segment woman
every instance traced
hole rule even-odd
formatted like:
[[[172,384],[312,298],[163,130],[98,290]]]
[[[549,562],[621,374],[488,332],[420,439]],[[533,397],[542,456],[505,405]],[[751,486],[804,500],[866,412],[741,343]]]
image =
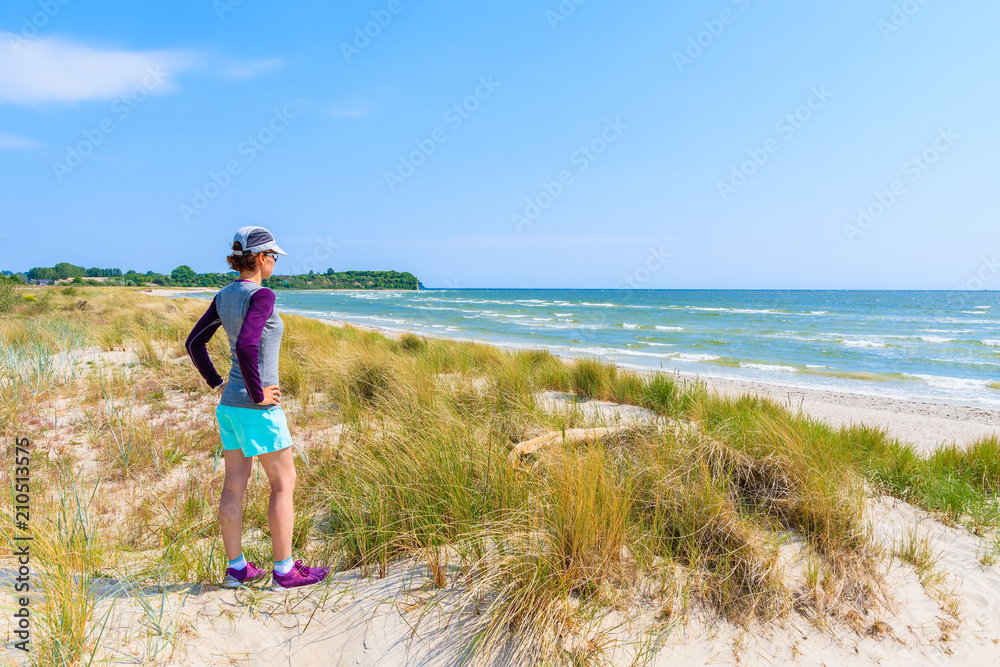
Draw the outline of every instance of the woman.
[[[224,451],[225,475],[219,509],[222,536],[229,563],[222,586],[234,588],[261,577],[267,572],[245,559],[242,550],[242,506],[255,455],[266,473],[271,488],[268,512],[274,559],[272,590],[279,591],[320,582],[328,576],[329,568],[306,567],[291,557],[294,513],[293,491],[296,478],[291,438],[284,413],[280,406],[281,392],[278,383],[278,362],[283,323],[275,308],[275,294],[260,284],[272,275],[278,254],[285,255],[267,229],[248,225],[237,232],[227,262],[241,277],[217,293],[210,306],[189,335],[186,344],[188,354],[202,376],[221,396],[216,412]],[[205,346],[221,324],[228,336],[232,363],[228,381],[218,376]]]

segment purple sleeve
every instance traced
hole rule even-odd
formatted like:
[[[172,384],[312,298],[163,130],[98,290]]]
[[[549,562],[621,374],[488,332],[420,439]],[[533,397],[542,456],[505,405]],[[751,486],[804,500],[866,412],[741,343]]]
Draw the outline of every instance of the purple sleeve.
[[[269,288],[262,288],[251,294],[248,309],[244,317],[240,332],[237,338],[236,347],[237,359],[248,394],[255,403],[261,403],[264,399],[259,372],[258,364],[260,339],[266,322],[273,312],[275,301],[275,294]]]
[[[222,323],[217,311],[215,299],[213,298],[211,305],[195,326],[187,338],[185,346],[191,360],[210,387],[216,388],[224,382],[217,372],[208,353],[206,346],[209,341]]]

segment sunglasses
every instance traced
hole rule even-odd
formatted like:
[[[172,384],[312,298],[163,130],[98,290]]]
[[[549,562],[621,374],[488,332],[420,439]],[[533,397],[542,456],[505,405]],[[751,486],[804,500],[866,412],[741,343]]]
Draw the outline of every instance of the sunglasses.
[[[265,257],[269,257],[275,262],[276,262],[278,258],[278,254],[266,253],[262,253]]]

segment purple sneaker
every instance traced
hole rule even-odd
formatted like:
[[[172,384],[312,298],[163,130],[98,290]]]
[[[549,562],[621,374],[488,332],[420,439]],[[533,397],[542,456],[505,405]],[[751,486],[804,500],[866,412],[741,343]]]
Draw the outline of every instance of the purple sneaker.
[[[293,565],[291,570],[285,575],[272,571],[272,591],[279,592],[285,591],[292,588],[310,585],[318,583],[322,581],[328,576],[330,568],[326,567],[307,567],[303,565],[301,560],[296,560]]]
[[[222,586],[228,588],[237,588],[245,584],[257,579],[266,574],[266,571],[257,567],[253,562],[248,562],[246,567],[239,570],[232,568],[227,568],[224,580]]]

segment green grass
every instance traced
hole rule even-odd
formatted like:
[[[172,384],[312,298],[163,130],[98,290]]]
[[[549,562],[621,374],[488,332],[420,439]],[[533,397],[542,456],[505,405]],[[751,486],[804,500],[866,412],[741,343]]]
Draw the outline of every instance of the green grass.
[[[890,494],[985,534],[998,529],[999,444],[996,437],[923,455],[876,428],[857,426],[835,429],[759,397],[723,398],[664,373],[638,374],[590,358],[566,363],[546,351],[505,352],[491,346],[402,335],[397,341],[350,326],[339,328],[285,314],[281,382],[293,436],[344,424],[339,439],[314,439],[298,472],[294,549],[305,557],[381,577],[413,557],[427,564],[429,590],[460,586],[469,603],[489,611],[489,621],[475,641],[482,656],[516,636],[523,638],[533,663],[583,664],[599,660],[602,644],[565,644],[587,619],[630,606],[647,580],[659,582],[657,602],[674,623],[696,602],[739,625],[781,617],[795,609],[821,625],[832,619],[860,618],[885,602],[881,557],[865,530],[863,508],[869,492]],[[40,564],[76,582],[110,572],[138,583],[212,583],[222,570],[216,511],[222,474],[217,430],[209,412],[181,413],[167,406],[179,396],[184,406],[213,399],[181,347],[205,303],[147,297],[122,288],[91,293],[51,292],[45,312],[21,300],[0,325],[0,421],[7,438],[42,428],[45,400],[69,397],[89,414],[77,437],[96,452],[103,479],[76,479],[76,495],[98,500],[77,506],[75,519],[38,526],[49,542]],[[510,456],[512,445],[550,431],[580,426],[581,416],[559,417],[540,412],[533,395],[548,389],[644,407],[661,416],[655,424],[547,449],[522,461]],[[87,592],[56,589],[52,599],[66,621],[45,625],[42,640],[65,665],[81,661],[96,647],[102,620]],[[64,375],[51,371],[52,354],[85,347],[133,351],[136,365]],[[267,562],[267,481],[255,468],[245,507],[246,552]],[[800,537],[808,554],[805,589],[793,590],[779,565],[779,550],[790,534]],[[228,342],[218,334],[208,348],[221,374],[228,370]],[[50,487],[37,500],[58,517],[67,494]],[[140,489],[134,500],[96,492],[96,488]],[[156,571],[128,571],[126,563],[151,558]],[[907,556],[914,563],[928,560],[912,543]],[[63,464],[39,458],[40,475]],[[166,624],[163,641],[177,641]]]

